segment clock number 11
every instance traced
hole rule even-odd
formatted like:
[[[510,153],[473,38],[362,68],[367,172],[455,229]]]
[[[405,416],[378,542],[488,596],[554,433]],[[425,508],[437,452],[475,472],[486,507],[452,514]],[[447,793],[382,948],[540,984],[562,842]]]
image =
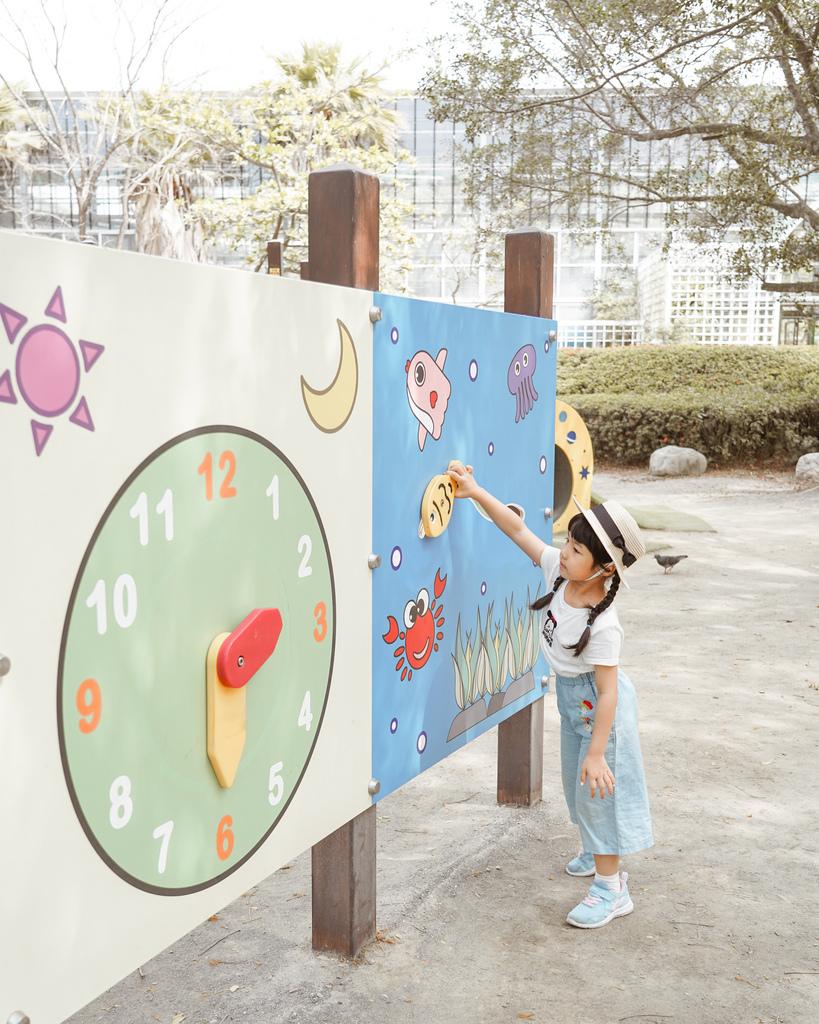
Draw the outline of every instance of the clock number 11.
[[[143,490],[139,495],[135,503],[130,510],[130,518],[138,520],[140,545],[147,546],[149,541],[148,503],[147,494]],[[173,510],[173,495],[171,489],[166,489],[162,498],[156,507],[157,514],[164,516],[165,537],[167,541],[172,540],[174,535]]]

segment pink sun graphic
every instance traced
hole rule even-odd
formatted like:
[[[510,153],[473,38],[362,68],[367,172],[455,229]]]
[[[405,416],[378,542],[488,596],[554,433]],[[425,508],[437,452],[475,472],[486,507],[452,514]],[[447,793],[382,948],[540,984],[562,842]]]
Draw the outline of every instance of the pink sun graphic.
[[[43,323],[32,327],[24,333],[17,347],[15,369],[16,387],[27,406],[39,417],[56,418],[74,407],[68,421],[90,431],[95,429],[86,399],[82,395],[77,402],[81,378],[80,361],[73,343],[62,329],[51,323]],[[28,321],[26,317],[0,302],[0,317],[10,344],[14,345]],[[53,425],[33,418],[31,423],[36,455],[40,456],[53,430]],[[80,340],[78,344],[85,372],[90,370],[105,349],[102,345]],[[45,315],[64,324],[67,320],[62,291],[58,285],[45,310]],[[17,400],[10,369],[0,375],[0,402],[16,404]]]

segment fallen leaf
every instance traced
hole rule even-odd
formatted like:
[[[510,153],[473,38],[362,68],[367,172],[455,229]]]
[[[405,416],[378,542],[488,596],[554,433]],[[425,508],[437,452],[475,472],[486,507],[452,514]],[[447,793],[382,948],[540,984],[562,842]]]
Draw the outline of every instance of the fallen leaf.
[[[520,1012],[516,1015],[520,1018],[525,1019],[532,1019],[534,1015],[532,1014],[525,1014]]]
[[[178,1014],[172,1018],[172,1024],[180,1024],[185,1018],[185,1014]]]
[[[210,921],[215,921],[219,920],[218,916],[216,915],[214,915],[210,917],[207,919]]]
[[[210,964],[214,966],[218,965],[222,962],[221,961],[217,959],[215,959],[210,961]]]
[[[231,986],[229,991],[232,992],[234,992],[238,990],[240,986],[236,985],[232,986]]]

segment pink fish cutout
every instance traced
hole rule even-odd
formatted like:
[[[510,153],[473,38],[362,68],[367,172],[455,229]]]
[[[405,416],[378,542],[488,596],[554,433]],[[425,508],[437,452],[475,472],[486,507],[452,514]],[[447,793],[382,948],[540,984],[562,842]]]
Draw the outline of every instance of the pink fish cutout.
[[[443,372],[447,354],[447,349],[441,349],[435,359],[426,351],[418,351],[406,364],[408,401],[413,414],[419,422],[418,437],[419,450],[423,451],[427,435],[431,434],[435,441],[440,438],[451,389],[450,381]]]

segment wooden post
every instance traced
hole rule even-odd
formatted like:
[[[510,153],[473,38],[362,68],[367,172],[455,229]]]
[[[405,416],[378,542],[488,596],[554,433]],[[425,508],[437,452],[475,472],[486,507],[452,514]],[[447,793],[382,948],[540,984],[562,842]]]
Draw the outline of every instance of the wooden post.
[[[308,264],[302,264],[302,279],[376,291],[378,288],[379,258],[379,179],[344,163],[310,173],[308,188]],[[376,810],[374,805],[312,847],[312,940],[314,949],[332,951],[348,957],[355,957],[364,944],[376,938]]]
[[[282,242],[277,240],[267,242],[267,252],[268,274],[276,276],[281,276],[282,272],[282,263],[283,247]]]
[[[499,803],[531,806],[542,798],[543,762],[544,699],[541,698],[499,724],[498,743],[497,798]],[[551,318],[553,305],[554,237],[541,229],[525,228],[506,234],[505,257],[505,312]]]

